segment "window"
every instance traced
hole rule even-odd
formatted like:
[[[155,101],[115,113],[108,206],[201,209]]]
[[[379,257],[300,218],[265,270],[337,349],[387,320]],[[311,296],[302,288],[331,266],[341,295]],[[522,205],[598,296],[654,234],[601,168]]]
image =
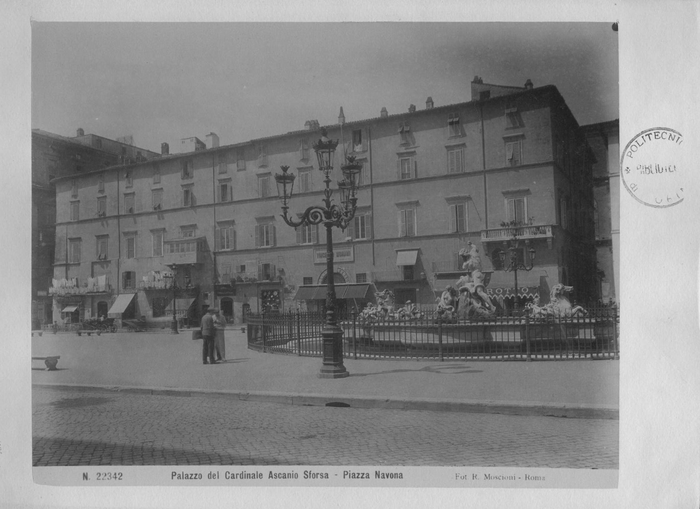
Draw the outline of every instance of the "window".
[[[133,187],[133,176],[131,172],[126,172],[125,175],[125,187]]]
[[[515,128],[522,127],[521,117],[516,107],[505,108],[505,123],[506,129],[510,129]]]
[[[122,273],[122,289],[135,289],[136,275],[134,271],[126,271]]]
[[[258,147],[258,154],[257,158],[259,167],[263,167],[267,166],[268,162],[267,161],[267,149],[265,144],[259,144]]]
[[[187,187],[183,188],[183,207],[190,207],[194,206],[195,202],[195,199],[192,187]]]
[[[516,223],[527,224],[527,198],[523,196],[523,197],[506,198],[507,212],[507,217],[509,222],[515,221]]]
[[[73,221],[78,221],[79,219],[79,206],[80,202],[78,201],[74,201],[70,203],[70,220]]]
[[[184,180],[193,178],[193,160],[189,159],[181,161],[181,178]]]
[[[106,216],[107,202],[107,197],[105,196],[101,196],[103,197],[98,197],[97,202],[97,213],[98,217],[102,217]]]
[[[219,182],[219,202],[228,202],[232,200],[232,187],[229,182]]]
[[[357,273],[356,276],[356,283],[367,283],[367,273]]]
[[[270,175],[269,174],[265,175],[258,176],[258,195],[261,199],[270,196]]]
[[[98,260],[106,260],[108,256],[108,236],[100,236],[96,238],[96,255]]]
[[[522,164],[522,143],[519,139],[518,141],[506,142],[505,146],[506,150],[506,165],[511,166],[517,166]]]
[[[126,236],[125,240],[126,258],[129,259],[134,259],[136,256],[136,237],[134,234]]]
[[[258,279],[262,281],[271,281],[275,278],[276,274],[276,268],[274,264],[268,263],[263,263],[258,266]]]
[[[163,189],[153,189],[152,192],[152,202],[153,210],[161,210],[162,208],[163,194]]]
[[[296,240],[297,244],[316,244],[318,241],[318,225],[305,225],[295,228],[296,232]]]
[[[416,224],[415,209],[411,208],[399,210],[399,237],[411,237],[416,235]]]
[[[364,185],[369,185],[370,183],[369,170],[368,165],[366,160],[360,160],[356,162],[362,165],[362,169],[358,175],[357,182],[357,186],[360,187]]]
[[[414,266],[410,265],[404,265],[406,266],[402,266],[402,270],[403,280],[411,280],[415,279],[414,276]]]
[[[410,124],[404,123],[399,126],[400,141],[401,145],[410,145],[411,143],[410,128]]]
[[[449,228],[450,233],[462,233],[467,231],[467,207],[466,203],[450,204],[450,224]]]
[[[352,144],[353,151],[358,152],[365,150],[364,146],[363,133],[361,129],[352,131]]]
[[[216,232],[216,240],[217,244],[216,249],[219,250],[231,250],[235,249],[235,240],[236,238],[234,224],[224,224],[217,227]]]
[[[153,184],[160,184],[161,180],[160,166],[155,166],[153,176]]]
[[[104,174],[100,174],[98,177],[98,192],[102,193],[105,191],[105,187]]]
[[[69,263],[81,263],[81,244],[82,243],[81,239],[69,239]]]
[[[152,301],[152,313],[154,318],[162,317],[166,315],[167,306],[169,301],[167,297],[154,297]]]
[[[463,146],[458,148],[448,149],[448,173],[460,173],[465,171],[464,162],[464,150]]]
[[[303,277],[303,283],[302,283],[304,286],[313,285],[313,277]]]
[[[398,161],[398,180],[405,180],[409,179],[416,178],[417,174],[417,166],[415,162],[413,157],[400,157]]]
[[[75,198],[76,197],[78,196],[78,183],[77,179],[73,179],[71,182],[71,196]]]
[[[227,173],[227,158],[228,154],[224,152],[219,152],[217,155],[217,160],[216,158],[218,171],[219,174],[223,174]]]
[[[460,119],[458,113],[449,113],[448,116],[448,137],[457,137],[462,135]]]
[[[196,235],[196,226],[193,226],[189,225],[187,226],[181,226],[180,229],[180,236],[183,238],[194,238]]]
[[[310,192],[312,189],[312,175],[311,170],[307,169],[305,170],[299,170],[299,192]]]
[[[237,151],[236,158],[237,171],[244,171],[246,168],[245,160],[243,150]]]
[[[301,139],[300,142],[299,157],[301,161],[308,161],[309,159],[309,143],[307,139]]]
[[[351,222],[348,227],[349,235],[353,240],[362,240],[371,238],[371,213],[365,213],[359,214],[358,212]]]
[[[257,224],[255,228],[256,228],[256,247],[270,247],[275,245],[275,225],[271,223],[264,223],[262,224]]]
[[[130,214],[135,212],[135,211],[134,205],[135,197],[134,193],[124,194],[124,209],[126,214]]]
[[[164,231],[161,230],[157,231],[152,231],[152,252],[154,257],[158,257],[163,256],[163,247]]]

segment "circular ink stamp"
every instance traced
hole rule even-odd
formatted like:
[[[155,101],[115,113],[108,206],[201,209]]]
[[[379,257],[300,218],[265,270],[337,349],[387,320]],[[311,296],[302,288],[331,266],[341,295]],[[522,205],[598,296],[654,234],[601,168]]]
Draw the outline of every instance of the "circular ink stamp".
[[[646,130],[636,135],[626,146],[621,159],[621,172],[623,183],[630,194],[637,200],[645,205],[654,207],[663,208],[679,204],[684,198],[683,192],[682,165],[684,157],[683,135],[673,129],[661,127]]]

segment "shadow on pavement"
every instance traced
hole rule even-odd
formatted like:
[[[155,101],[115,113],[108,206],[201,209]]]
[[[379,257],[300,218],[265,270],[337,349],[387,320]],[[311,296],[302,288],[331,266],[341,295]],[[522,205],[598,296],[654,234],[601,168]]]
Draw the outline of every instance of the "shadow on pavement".
[[[419,369],[402,369],[383,371],[371,373],[351,373],[349,377],[360,377],[396,373],[407,373],[426,372],[438,374],[446,374],[450,375],[470,373],[479,373],[483,372],[482,370],[472,369],[465,369],[465,365],[461,364],[456,364],[454,365],[426,366]]]

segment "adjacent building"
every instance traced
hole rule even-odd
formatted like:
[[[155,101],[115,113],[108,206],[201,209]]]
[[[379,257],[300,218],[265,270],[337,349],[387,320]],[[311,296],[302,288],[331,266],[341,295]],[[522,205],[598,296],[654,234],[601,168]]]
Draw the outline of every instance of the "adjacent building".
[[[330,138],[339,139],[335,169],[338,181],[344,156],[353,155],[363,164],[356,217],[346,231],[334,230],[335,280],[341,307],[362,307],[375,290],[392,289],[398,305],[409,301],[429,307],[442,290],[461,276],[458,251],[470,241],[478,246],[489,281],[488,290],[500,306],[509,307],[513,300],[514,274],[502,270],[498,254],[509,237],[511,221],[522,225],[521,236],[536,253],[534,269],[517,273],[522,298],[548,300],[550,286],[560,282],[574,286],[576,299],[586,303],[600,298],[596,266],[595,209],[593,167],[597,160],[582,130],[555,86],[534,87],[529,79],[522,88],[484,84],[478,76],[471,84],[471,100],[437,107],[430,97],[420,109],[411,104],[404,113],[390,114],[383,107],[376,118],[346,122],[342,110],[337,124],[324,126]],[[284,164],[297,176],[289,212],[301,214],[310,205],[321,205],[323,182],[311,144],[321,136],[319,122],[310,119],[301,130],[221,147],[215,133],[209,133],[206,144],[195,137],[182,140],[183,153],[171,154],[164,143],[159,157],[56,177],[56,244],[52,282],[53,320],[78,319],[102,316],[143,318],[154,327],[165,327],[175,314],[181,322],[195,322],[208,306],[218,306],[231,321],[241,322],[248,311],[320,309],[326,294],[325,228],[312,226],[293,229],[283,222],[274,176]]]

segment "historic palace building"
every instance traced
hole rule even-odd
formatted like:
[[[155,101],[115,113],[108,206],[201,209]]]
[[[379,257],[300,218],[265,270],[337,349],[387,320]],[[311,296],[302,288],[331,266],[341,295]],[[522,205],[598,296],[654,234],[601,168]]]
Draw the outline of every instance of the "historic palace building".
[[[581,128],[555,86],[534,87],[529,79],[522,88],[484,84],[478,76],[471,84],[471,100],[437,107],[430,97],[420,109],[411,104],[405,113],[389,114],[383,107],[377,118],[346,122],[342,110],[337,124],[325,126],[329,138],[340,140],[336,154],[337,181],[344,155],[353,155],[363,164],[356,218],[346,231],[334,230],[335,279],[341,307],[363,306],[375,290],[392,289],[399,305],[409,300],[426,307],[435,305],[435,297],[461,276],[458,251],[470,241],[479,247],[489,292],[502,307],[512,305],[515,274],[502,270],[499,252],[509,238],[509,223],[521,224],[522,256],[535,251],[534,269],[517,273],[521,296],[547,302],[551,286],[561,282],[574,287],[574,298],[583,303],[598,299],[601,287],[596,262],[594,180],[592,170],[597,161]],[[290,214],[321,203],[323,183],[312,145],[320,136],[319,122],[311,120],[300,130],[221,147],[214,132],[203,142],[196,138],[185,139],[176,155],[163,143],[160,156],[54,176],[56,206],[55,249],[50,294],[53,299],[53,321],[75,321],[100,316],[144,318],[150,326],[165,327],[175,313],[182,322],[197,320],[208,306],[218,306],[231,321],[240,322],[247,311],[319,309],[325,297],[325,230],[314,226],[294,229],[283,223],[274,176],[286,164],[296,176]]]

